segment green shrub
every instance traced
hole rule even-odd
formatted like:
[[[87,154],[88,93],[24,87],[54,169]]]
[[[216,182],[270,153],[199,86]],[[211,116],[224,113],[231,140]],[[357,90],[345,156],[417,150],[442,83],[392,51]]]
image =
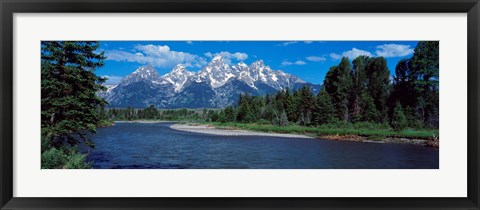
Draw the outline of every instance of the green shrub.
[[[80,153],[76,151],[69,155],[65,164],[65,168],[70,169],[87,169],[91,168],[91,163],[86,161],[86,155]]]
[[[42,153],[41,158],[41,168],[44,169],[62,169],[67,159],[67,157],[62,150],[60,150],[56,148],[52,148]]]

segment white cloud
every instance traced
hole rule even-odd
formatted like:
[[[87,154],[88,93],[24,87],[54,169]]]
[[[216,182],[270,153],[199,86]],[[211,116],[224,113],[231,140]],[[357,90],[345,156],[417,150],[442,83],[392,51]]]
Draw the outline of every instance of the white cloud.
[[[224,60],[227,64],[231,64],[233,59],[240,61],[246,60],[248,58],[248,54],[240,52],[238,52],[232,53],[227,51],[223,51],[218,53],[214,53],[208,52],[203,54],[207,57],[210,58],[211,58],[218,55],[221,55]]]
[[[337,60],[343,57],[341,56],[343,55],[340,55],[335,53],[331,53],[330,56],[332,59]]]
[[[372,54],[370,52],[363,50],[355,48],[352,48],[352,50],[346,51],[341,54],[341,55],[333,53],[330,54],[330,57],[333,59],[337,60],[343,57],[347,57],[351,60],[355,59],[356,57],[364,55],[365,56],[372,56]]]
[[[413,54],[414,51],[415,50],[410,47],[410,45],[389,44],[383,44],[385,45],[380,45],[375,48],[377,48],[376,52],[377,56],[390,57],[403,57],[408,55]]]
[[[304,65],[307,63],[301,60],[299,60],[297,61],[293,64],[300,65]]]
[[[375,56],[381,56],[386,58],[393,57],[402,57],[413,54],[414,50],[415,49],[412,49],[410,45],[388,44],[382,44],[384,45],[380,45],[376,46]],[[371,52],[355,48],[352,48],[352,50],[346,51],[340,54],[333,53],[329,54],[332,59],[337,60],[345,56],[352,60],[359,56],[363,55],[365,56],[369,56],[371,57],[375,55],[371,53]]]
[[[279,45],[281,46],[286,46],[294,44],[299,43],[299,41],[286,41],[288,42],[284,42]],[[315,41],[303,41],[303,43],[308,44],[310,44],[314,42]]]
[[[280,45],[286,46],[297,43],[297,41],[290,41],[286,42],[284,42]]]
[[[206,55],[204,56],[211,58],[213,57],[213,54],[209,52],[203,54]]]
[[[151,64],[157,67],[164,67],[169,68],[181,63],[188,67],[200,67],[204,66],[207,62],[203,57],[189,53],[176,51],[172,51],[169,46],[165,45],[154,45],[150,44],[148,45],[137,45],[133,50],[133,52],[131,52],[120,50],[106,50],[105,53],[107,60],[111,60],[125,62],[134,62],[142,64]]]
[[[369,52],[364,50],[361,50],[356,48],[352,48],[352,50],[344,52],[343,55],[344,56],[348,57],[351,60],[355,59],[356,57],[364,55],[365,56],[371,56],[373,55]]]
[[[304,65],[307,63],[301,60],[299,60],[295,62],[284,61],[280,64],[283,66],[298,65]]]
[[[120,83],[120,81],[124,78],[119,76],[115,76],[103,75],[105,76],[101,76],[108,79],[106,80],[105,84],[108,85],[116,85]]]
[[[307,60],[315,62],[325,61],[326,59],[325,57],[321,56],[310,56],[306,57]]]

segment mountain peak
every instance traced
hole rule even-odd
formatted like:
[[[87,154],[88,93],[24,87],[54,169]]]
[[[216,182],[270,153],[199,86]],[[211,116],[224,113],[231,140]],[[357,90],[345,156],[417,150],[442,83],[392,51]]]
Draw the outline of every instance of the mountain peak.
[[[180,72],[187,71],[186,67],[182,64],[177,64],[172,70],[172,72]]]
[[[256,60],[258,61],[254,61],[251,65],[260,65],[264,66],[265,65],[263,60]]]
[[[140,75],[142,77],[146,77],[157,76],[158,74],[158,73],[153,66],[153,65],[150,64],[139,67],[136,71],[135,71],[131,74],[136,75]]]
[[[238,63],[237,66],[245,68],[246,67],[248,67],[248,65],[242,61]]]
[[[211,61],[223,60],[223,57],[219,54],[215,56]]]
[[[154,69],[153,65],[149,64],[147,65],[145,65],[140,67],[136,69],[137,70],[132,73],[133,74],[141,74],[145,73],[149,74],[150,72],[150,74],[154,72],[155,71],[155,67]]]
[[[186,69],[186,67],[182,64],[177,64],[170,72],[162,76],[162,79],[166,81],[174,86],[175,92],[178,92],[182,90],[184,84],[185,84],[189,77],[190,77],[194,74]]]

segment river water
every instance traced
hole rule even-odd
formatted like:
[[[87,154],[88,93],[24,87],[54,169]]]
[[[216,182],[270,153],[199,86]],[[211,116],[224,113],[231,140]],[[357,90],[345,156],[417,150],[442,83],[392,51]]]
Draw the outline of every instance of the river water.
[[[174,130],[169,127],[172,123],[124,123],[120,122],[111,127],[99,128],[96,133],[89,136],[97,146],[89,151],[88,160],[93,161],[93,167],[103,169],[119,168],[134,169],[439,169],[439,150],[434,148],[403,144],[394,144],[349,142],[315,139],[254,136],[223,136],[194,133]]]

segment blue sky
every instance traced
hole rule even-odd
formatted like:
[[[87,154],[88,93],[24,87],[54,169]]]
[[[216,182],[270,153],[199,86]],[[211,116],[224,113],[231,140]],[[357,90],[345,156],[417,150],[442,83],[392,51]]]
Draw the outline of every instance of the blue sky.
[[[107,59],[104,66],[96,71],[97,75],[109,77],[107,84],[115,84],[142,65],[151,64],[156,68],[160,75],[166,74],[177,64],[181,63],[186,65],[188,70],[195,72],[201,70],[215,55],[220,54],[232,64],[242,61],[249,64],[257,60],[262,60],[274,70],[281,70],[295,75],[306,81],[322,85],[325,75],[330,67],[339,63],[342,56],[347,56],[351,60],[359,55],[382,56],[386,58],[389,69],[393,76],[397,62],[401,59],[411,57],[414,49],[418,42],[414,41],[101,41],[101,50],[105,52]]]

